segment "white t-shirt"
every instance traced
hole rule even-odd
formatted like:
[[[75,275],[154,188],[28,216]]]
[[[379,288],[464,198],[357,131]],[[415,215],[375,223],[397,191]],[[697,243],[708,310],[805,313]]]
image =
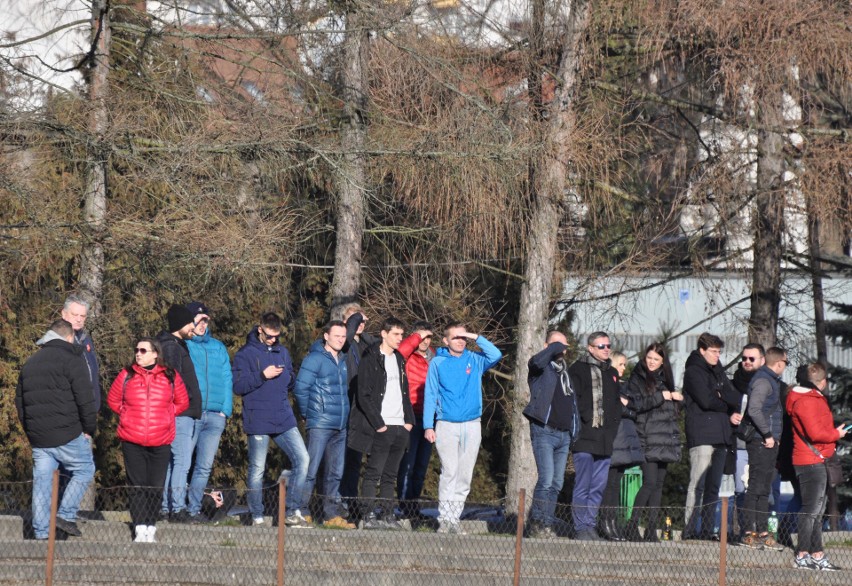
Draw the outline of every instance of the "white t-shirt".
[[[394,352],[389,355],[384,355],[386,378],[386,385],[385,394],[382,402],[381,413],[384,422],[386,426],[396,425],[401,426],[405,424],[400,377],[400,369]]]

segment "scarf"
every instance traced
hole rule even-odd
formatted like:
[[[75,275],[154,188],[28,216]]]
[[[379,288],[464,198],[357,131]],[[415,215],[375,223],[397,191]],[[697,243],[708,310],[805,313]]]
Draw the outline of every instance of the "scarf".
[[[593,411],[592,428],[599,428],[603,426],[604,415],[603,408],[603,393],[602,370],[609,367],[609,360],[601,362],[589,354],[586,354],[578,361],[590,365],[589,369],[592,385]]]
[[[566,365],[564,361],[551,361],[551,365],[559,375],[562,391],[565,396],[569,396],[573,394],[573,388],[571,387],[570,378]]]

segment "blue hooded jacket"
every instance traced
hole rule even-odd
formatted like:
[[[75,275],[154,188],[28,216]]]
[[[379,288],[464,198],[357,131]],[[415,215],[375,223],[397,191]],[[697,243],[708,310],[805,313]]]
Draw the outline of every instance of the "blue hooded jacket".
[[[325,349],[323,340],[317,340],[311,347],[310,351],[303,361],[295,385],[295,394],[299,411],[307,422],[306,428],[343,430],[347,428],[350,406],[348,391],[347,358],[345,353],[341,352],[336,359]]]
[[[295,379],[293,366],[289,351],[278,343],[268,346],[259,340],[256,327],[247,335],[246,344],[235,354],[232,368],[234,393],[243,397],[242,415],[244,432],[248,435],[276,435],[287,431],[296,426],[296,419],[289,400],[289,392],[292,391]],[[283,372],[278,377],[266,380],[262,375],[263,370],[272,365],[283,367]]]
[[[502,352],[482,336],[478,336],[476,342],[483,352],[472,352],[466,349],[457,357],[451,355],[448,348],[439,348],[429,366],[425,388],[424,415],[424,429],[433,429],[436,420],[455,422],[467,422],[481,417],[483,404],[481,383],[484,372],[495,365],[502,357]]]
[[[202,398],[202,411],[222,412],[227,418],[232,415],[233,394],[232,373],[229,354],[223,343],[211,336],[209,328],[203,336],[196,336],[187,340],[187,345],[196,373]]]

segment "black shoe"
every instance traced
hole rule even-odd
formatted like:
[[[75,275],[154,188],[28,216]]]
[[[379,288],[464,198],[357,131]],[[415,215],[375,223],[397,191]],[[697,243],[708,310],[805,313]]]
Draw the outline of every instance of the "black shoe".
[[[68,535],[81,538],[82,534],[75,522],[68,521],[60,517],[56,517],[56,528],[62,531]]]
[[[188,523],[193,524],[206,524],[210,523],[210,519],[205,515],[201,513],[197,513],[189,516]]]
[[[157,521],[164,522],[170,521],[169,520],[169,512],[167,511],[163,511],[161,510],[158,514]]]
[[[191,520],[191,516],[187,510],[184,509],[171,514],[169,520],[173,523],[187,523]]]
[[[598,542],[603,540],[597,533],[594,529],[588,529],[577,532],[575,539],[581,541],[589,541]]]
[[[635,519],[631,519],[627,524],[624,529],[623,534],[626,540],[633,542],[637,542],[642,540],[639,530],[638,523]]]
[[[642,541],[646,542],[655,543],[659,543],[660,539],[658,538],[656,529],[652,527],[648,527],[645,531]]]
[[[621,533],[618,526],[617,520],[612,518],[604,520],[604,537],[612,541],[620,542],[625,541],[624,537]]]

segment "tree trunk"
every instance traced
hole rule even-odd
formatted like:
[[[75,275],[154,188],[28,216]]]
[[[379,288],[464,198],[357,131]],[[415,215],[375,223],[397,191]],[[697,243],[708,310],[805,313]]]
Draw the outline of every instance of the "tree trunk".
[[[111,37],[109,12],[105,0],[97,0],[92,7],[92,40],[95,48],[90,66],[89,93],[90,110],[89,119],[89,130],[92,140],[85,177],[84,226],[85,236],[81,253],[80,292],[91,304],[90,317],[97,318],[101,312],[105,262],[103,244],[106,213],[107,173],[108,154],[103,145],[103,139],[108,123],[107,95]]]
[[[548,106],[549,114],[547,118],[539,116],[540,96],[531,96],[532,124],[541,126],[542,150],[539,160],[530,165],[531,217],[528,236],[525,243],[525,280],[521,288],[517,351],[514,378],[512,429],[507,485],[507,498],[510,508],[514,509],[519,489],[524,488],[532,495],[537,475],[530,441],[528,424],[522,412],[530,400],[527,380],[529,359],[544,346],[550,307],[554,270],[558,249],[558,231],[561,213],[560,203],[565,195],[571,148],[570,143],[576,117],[574,106],[582,44],[589,17],[589,6],[586,0],[570,2],[565,32],[563,36],[555,95]],[[544,14],[544,0],[534,0],[531,42],[533,61],[529,90],[540,92],[542,68],[539,62]]]
[[[757,209],[754,221],[754,262],[751,301],[751,314],[749,322],[749,341],[760,343],[767,347],[776,345],[777,328],[779,312],[785,199],[784,194],[784,139],[780,134],[764,129],[783,127],[781,92],[768,96],[761,105],[761,129],[758,134],[758,148],[756,198]]]
[[[369,31],[362,27],[359,12],[348,12],[342,79],[343,114],[341,128],[341,143],[343,155],[339,161],[335,176],[337,191],[337,224],[334,272],[332,284],[331,314],[335,315],[339,307],[349,302],[356,301],[361,277],[362,242],[365,225],[366,193],[366,161],[363,153],[366,137],[367,71],[369,55]]]
[[[821,264],[818,260],[820,256],[820,222],[812,203],[812,198],[807,198],[809,251],[811,259],[811,270],[814,312],[815,336],[817,355],[817,360],[827,366],[827,343],[825,322],[824,299]]]

